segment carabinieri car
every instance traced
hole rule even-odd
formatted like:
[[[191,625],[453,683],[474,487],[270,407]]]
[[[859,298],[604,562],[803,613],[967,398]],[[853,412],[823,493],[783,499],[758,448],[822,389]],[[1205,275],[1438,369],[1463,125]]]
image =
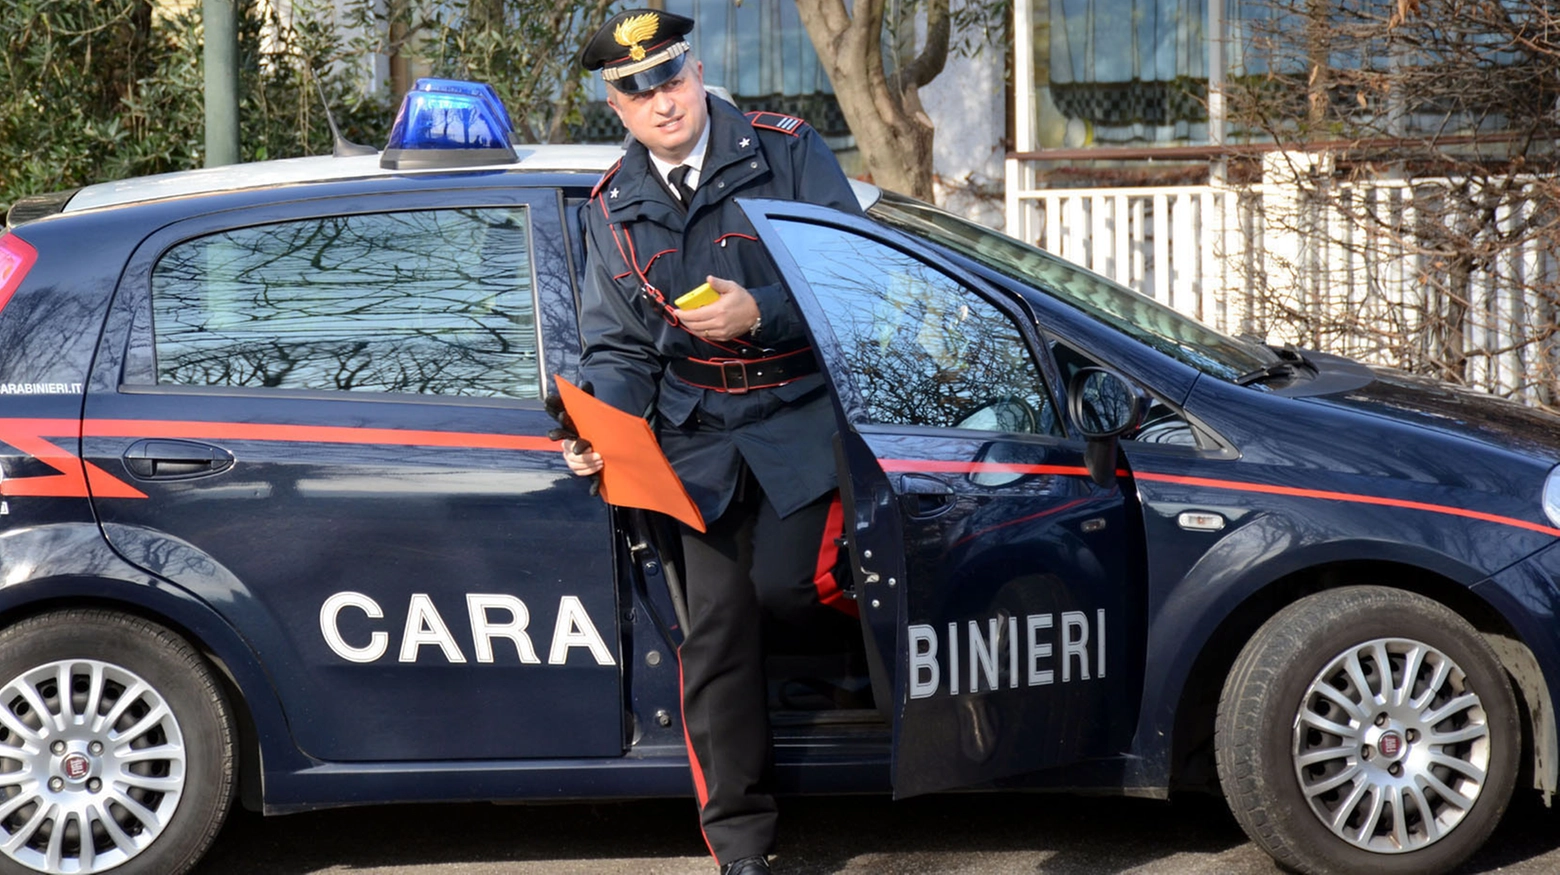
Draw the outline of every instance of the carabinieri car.
[[[429,113],[463,99],[429,83],[439,99],[403,112],[406,130],[383,154],[279,161],[108,183],[16,203],[0,244],[0,872],[180,873],[206,850],[234,799],[267,813],[386,802],[654,797],[691,794],[678,703],[679,582],[664,526],[646,513],[608,508],[562,465],[541,398],[576,366],[580,209],[619,151],[609,147],[511,147],[490,114],[478,153],[417,139]],[[746,202],[747,215],[807,322],[836,399],[847,593],[860,609],[862,638],[837,652],[775,655],[776,778],[788,793],[927,792],[958,788],[1081,789],[1163,797],[1178,789],[1220,789],[1253,841],[1302,872],[1442,872],[1489,837],[1518,784],[1553,793],[1560,759],[1552,701],[1560,680],[1560,421],[1526,407],[1323,354],[1232,339],[1046,253],[918,202],[861,185],[865,219],[799,203]]]

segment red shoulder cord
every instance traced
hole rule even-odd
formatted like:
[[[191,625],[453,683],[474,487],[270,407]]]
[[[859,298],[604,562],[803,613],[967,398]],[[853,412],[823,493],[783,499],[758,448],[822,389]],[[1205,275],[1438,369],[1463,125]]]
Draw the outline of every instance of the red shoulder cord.
[[[608,221],[608,226],[621,256],[630,267],[641,283],[641,291],[652,303],[667,323],[684,331],[699,341],[719,349],[733,356],[739,356],[739,349],[700,336],[688,331],[681,323],[674,308],[668,303],[663,292],[649,281],[644,271],[637,263],[637,256],[631,236],[627,228],[621,228],[621,238],[619,224]],[[600,203],[604,218],[609,215],[603,198]],[[624,246],[625,240],[627,244],[626,251]]]

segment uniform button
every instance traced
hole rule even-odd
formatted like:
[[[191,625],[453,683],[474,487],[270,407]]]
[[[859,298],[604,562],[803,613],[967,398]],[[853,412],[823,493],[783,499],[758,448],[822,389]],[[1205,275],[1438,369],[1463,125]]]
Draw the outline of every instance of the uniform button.
[[[758,165],[756,161],[752,162],[750,162],[750,169],[757,169]]]
[[[722,190],[725,186],[725,182],[720,180],[717,184],[717,188]]]

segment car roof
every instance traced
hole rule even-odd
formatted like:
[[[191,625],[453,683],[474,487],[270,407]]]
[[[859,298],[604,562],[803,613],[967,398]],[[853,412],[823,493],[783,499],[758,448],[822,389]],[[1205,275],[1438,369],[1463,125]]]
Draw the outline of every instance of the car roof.
[[[238,164],[130,178],[86,186],[76,192],[60,212],[68,212],[178,197],[292,184],[463,171],[502,170],[604,173],[622,156],[622,147],[613,145],[540,145],[516,147],[519,162],[489,165],[396,170],[381,167],[379,154],[355,156],[317,156]]]
[[[54,202],[33,219],[52,212],[69,213],[199,195],[254,190],[287,185],[353,180],[492,171],[547,173],[576,173],[599,175],[609,170],[624,154],[620,145],[535,145],[516,148],[519,160],[514,163],[468,166],[389,169],[380,166],[379,154],[352,156],[316,156],[246,163],[130,178],[86,186],[74,192],[64,192],[48,197]],[[882,191],[873,184],[853,179],[849,181],[862,209],[868,209],[882,197]],[[17,224],[13,209],[9,224]],[[68,197],[62,209],[58,203]]]

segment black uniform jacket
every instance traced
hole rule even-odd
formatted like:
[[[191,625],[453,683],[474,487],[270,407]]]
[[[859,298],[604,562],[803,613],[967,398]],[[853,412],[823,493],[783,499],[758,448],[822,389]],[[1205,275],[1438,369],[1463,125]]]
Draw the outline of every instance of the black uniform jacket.
[[[663,450],[707,521],[719,517],[733,496],[744,459],[780,515],[788,514],[835,488],[832,436],[836,429],[821,373],[813,373],[778,387],[735,394],[699,388],[674,375],[667,365],[672,359],[758,358],[808,346],[799,315],[734,199],[767,198],[801,200],[859,213],[858,203],[836,160],[819,135],[797,119],[771,114],[746,115],[717,97],[708,100],[710,133],[698,188],[686,211],[662,184],[642,143],[632,142],[620,164],[604,176],[586,207],[587,273],[582,294],[580,324],[584,347],[579,378],[593,382],[597,396],[621,410],[653,419]],[[707,274],[733,280],[748,288],[759,306],[762,326],[756,335],[714,345],[686,331],[663,306],[704,281]]]

